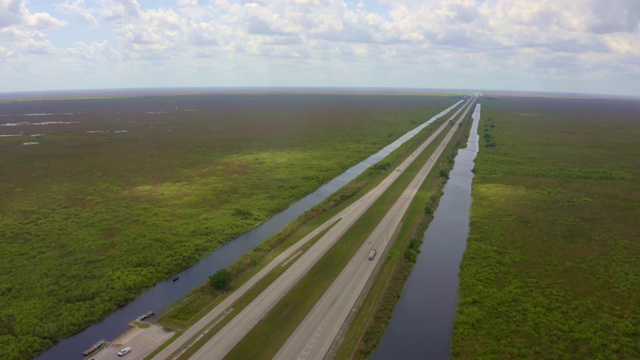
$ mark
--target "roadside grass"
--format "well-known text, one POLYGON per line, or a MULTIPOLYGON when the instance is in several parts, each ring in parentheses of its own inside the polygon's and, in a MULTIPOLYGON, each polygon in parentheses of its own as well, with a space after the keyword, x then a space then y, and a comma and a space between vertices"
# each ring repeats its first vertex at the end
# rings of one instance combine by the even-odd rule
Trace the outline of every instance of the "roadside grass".
MULTIPOLYGON (((179 358, 186 359, 195 353, 201 346, 209 340, 222 328, 247 306, 276 279, 294 263, 291 262, 286 265, 277 266, 233 304, 231 306, 231 311, 220 319, 216 319, 217 323, 214 326, 207 330, 205 335, 200 338, 196 344, 185 351, 179 358)), ((192 326, 195 322, 204 316, 227 297, 227 295, 223 295, 217 298, 212 303, 208 304, 190 318, 190 322, 187 326, 192 326)), ((236 289, 247 281, 254 273, 243 274, 241 278, 234 282, 235 286, 226 290, 223 294, 230 294, 236 289)), ((307 250, 328 231, 335 225, 335 222, 299 249, 303 252, 307 250)), ((256 268, 257 271, 262 268, 271 261, 274 257, 265 257, 256 268)), ((281 246, 278 252, 279 254, 289 246, 281 246)), ((202 287, 212 289, 208 284, 202 287)), ((195 340, 191 338, 190 342, 195 340)))
MULTIPOLYGON (((410 274, 422 244, 424 233, 432 219, 442 193, 441 189, 447 181, 434 169, 422 184, 404 219, 400 230, 388 253, 384 263, 377 274, 371 288, 344 336, 335 354, 334 359, 367 359, 378 345, 392 317, 395 304, 399 300, 407 279, 410 274)), ((439 160, 440 168, 448 173, 453 167, 458 148, 465 146, 471 123, 469 117, 464 120, 439 160)), ((425 156, 421 161, 424 162, 429 156, 425 156)))
MULTIPOLYGON (((259 245, 250 252, 245 254, 235 263, 229 267, 233 277, 230 291, 240 286, 261 269, 280 253, 327 220, 359 198, 358 194, 364 194, 374 187, 388 175, 388 169, 393 169, 412 151, 429 136, 443 123, 445 119, 439 119, 377 164, 368 169, 355 179, 289 224, 281 231, 259 245)), ((184 300, 165 310, 158 319, 159 323, 174 329, 184 329, 195 323, 205 314, 221 302, 224 298, 218 298, 219 293, 207 284, 203 284, 184 300)), ((234 306, 234 311, 209 332, 204 338, 206 340, 212 337, 220 327, 232 319, 237 312, 234 306)), ((245 295, 242 300, 248 303, 261 291, 255 292, 253 288, 250 294, 245 295)), ((265 288, 276 278, 271 276, 264 279, 259 283, 265 288)), ((196 345, 187 351, 185 356, 194 353, 200 346, 196 345)), ((303 248, 308 248, 310 244, 303 248)))
MULTIPOLYGON (((284 251, 325 221, 326 215, 310 223, 304 223, 304 221, 297 220, 289 225, 279 233, 266 240, 251 251, 242 256, 237 262, 231 265, 232 282, 229 287, 222 292, 212 287, 208 282, 195 289, 188 296, 165 309, 162 314, 158 317, 157 322, 169 328, 178 329, 188 329, 227 297, 223 294, 229 294, 241 286, 284 251), (245 265, 241 270, 240 265, 245 265)), ((272 273, 279 274, 289 266, 276 268, 259 283, 258 287, 265 287, 272 282, 272 273)), ((319 235, 310 240, 307 244, 301 247, 300 251, 305 251, 333 226, 333 224, 319 235)), ((244 301, 248 294, 240 300, 244 301)))
MULTIPOLYGON (((426 129, 375 165, 368 169, 355 179, 289 224, 278 233, 266 240, 244 255, 229 268, 233 278, 231 289, 239 287, 283 251, 359 198, 358 194, 364 194, 373 188, 388 175, 388 169, 394 169, 403 159, 405 148, 413 149, 425 140, 445 119, 439 119, 426 129)), ((172 328, 187 328, 200 319, 202 315, 209 311, 219 303, 211 304, 210 302, 220 294, 207 284, 203 284, 184 299, 169 307, 157 318, 159 323, 172 328)))
POLYGON ((44 132, 39 146, 21 146, 24 138, 5 137, 0 142, 0 241, 0 329, 0 357, 4 359, 31 358, 55 342, 77 332, 129 302, 148 287, 195 263, 198 259, 230 239, 250 229, 378 149, 397 136, 451 103, 451 97, 360 95, 272 95, 226 96, 189 96, 13 103, 3 103, 3 112, 17 113, 56 111, 48 120, 60 121, 81 120, 73 124, 10 129, 44 132), (195 107, 195 112, 173 112, 174 103, 181 109, 195 107), (166 113, 146 113, 160 108, 166 113), (82 115, 63 115, 76 110, 82 115), (88 133, 97 129, 106 133, 88 133))
POLYGON ((640 226, 640 140, 639 102, 627 101, 498 98, 494 101, 484 101, 480 126, 480 150, 475 162, 469 240, 461 265, 459 292, 451 350, 453 359, 502 358, 535 359, 640 359, 640 226))
POLYGON ((178 338, 182 335, 182 331, 176 331, 173 336, 159 347, 156 349, 154 351, 144 358, 144 360, 150 360, 163 350, 172 343, 178 338))
MULTIPOLYGON (((309 272, 234 348, 226 357, 230 359, 269 359, 274 356, 330 285, 353 255, 366 239, 373 229, 386 213, 390 204, 394 202, 406 187, 428 156, 425 155, 421 163, 415 162, 408 168, 404 170, 400 177, 372 206, 322 258, 309 272)), ((398 153, 404 158, 414 150, 418 143, 414 142, 411 146, 407 144, 399 149, 398 153)), ((425 151, 428 153, 433 151, 444 136, 442 133, 425 151)), ((423 141, 427 138, 426 134, 418 137, 423 141)), ((444 120, 440 120, 435 126, 439 126, 444 120)), ((360 192, 365 193, 368 188, 360 192)))

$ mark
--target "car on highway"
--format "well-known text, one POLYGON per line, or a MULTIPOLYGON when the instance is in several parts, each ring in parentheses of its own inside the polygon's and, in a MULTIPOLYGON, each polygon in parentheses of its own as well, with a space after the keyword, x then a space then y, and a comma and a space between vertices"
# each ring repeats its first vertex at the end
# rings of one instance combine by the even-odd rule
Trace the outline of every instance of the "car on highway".
POLYGON ((122 349, 116 354, 120 357, 121 357, 127 354, 131 351, 131 349, 130 347, 126 347, 122 349))

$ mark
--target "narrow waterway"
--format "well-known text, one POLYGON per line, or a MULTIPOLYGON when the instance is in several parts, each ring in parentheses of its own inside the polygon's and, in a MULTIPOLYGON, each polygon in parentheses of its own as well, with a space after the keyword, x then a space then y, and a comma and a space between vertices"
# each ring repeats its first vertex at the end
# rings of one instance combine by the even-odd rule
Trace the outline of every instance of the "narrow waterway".
POLYGON ((450 354, 449 350, 457 295, 459 266, 464 252, 469 231, 469 210, 471 203, 471 188, 473 173, 474 160, 478 151, 478 136, 477 131, 481 107, 478 103, 472 116, 473 122, 466 148, 459 150, 449 179, 444 188, 444 192, 433 218, 425 234, 421 252, 404 288, 403 293, 394 310, 393 316, 377 350, 370 358, 376 360, 399 359, 426 359, 433 360, 448 359, 450 354))
POLYGON ((83 351, 100 339, 112 340, 128 329, 127 324, 138 316, 150 311, 159 313, 169 305, 182 298, 194 289, 206 282, 209 276, 218 270, 225 268, 266 239, 280 231, 283 227, 354 179, 365 170, 383 159, 430 124, 446 114, 462 102, 461 100, 405 134, 378 152, 354 166, 281 212, 275 215, 257 227, 227 243, 202 259, 198 263, 178 274, 179 280, 174 282, 170 279, 157 284, 127 305, 113 313, 100 322, 69 338, 58 343, 36 358, 40 360, 81 359, 83 351))

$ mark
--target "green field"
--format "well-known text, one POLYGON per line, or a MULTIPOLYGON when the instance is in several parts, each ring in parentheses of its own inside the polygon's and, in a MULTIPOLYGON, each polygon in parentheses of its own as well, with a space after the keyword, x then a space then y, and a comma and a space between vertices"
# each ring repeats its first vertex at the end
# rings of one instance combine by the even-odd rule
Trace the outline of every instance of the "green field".
POLYGON ((144 97, 136 98, 25 102, 1 104, 0 112, 16 117, 15 123, 34 120, 18 114, 54 112, 46 120, 74 122, 70 124, 0 127, 22 136, 0 137, 0 240, 3 250, 0 256, 0 359, 29 359, 58 340, 70 336, 135 298, 146 288, 192 264, 223 243, 251 228, 456 101, 449 96, 399 95, 331 95, 253 94, 144 97), (38 141, 39 145, 21 146, 26 141, 38 141))
POLYGON ((459 296, 453 336, 452 356, 456 359, 640 359, 640 159, 640 101, 500 97, 483 100, 480 127, 481 145, 475 164, 472 196, 470 237, 461 265, 459 296))

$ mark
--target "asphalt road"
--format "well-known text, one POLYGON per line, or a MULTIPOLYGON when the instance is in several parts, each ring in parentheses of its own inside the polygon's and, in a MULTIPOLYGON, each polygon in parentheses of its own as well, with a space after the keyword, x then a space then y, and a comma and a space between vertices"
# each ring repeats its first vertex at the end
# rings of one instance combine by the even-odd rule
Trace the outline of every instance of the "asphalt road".
MULTIPOLYGON (((212 323, 231 307, 233 303, 274 268, 286 261, 291 261, 291 266, 250 304, 193 355, 190 359, 222 359, 256 323, 266 315, 269 311, 309 270, 322 256, 355 222, 399 176, 401 172, 394 171, 371 191, 320 226, 280 255, 246 283, 233 293, 218 306, 152 359, 173 359, 181 350, 203 336, 212 323), (336 224, 328 231, 308 250, 293 260, 289 259, 296 254, 303 245, 334 223, 336 224)), ((415 154, 422 152, 447 126, 448 120, 416 150, 415 154)), ((411 155, 398 168, 405 169, 416 157, 411 155)), ((463 104, 449 120, 453 119, 464 107, 463 104)))
POLYGON ((275 359, 297 359, 301 360, 316 359, 324 359, 332 344, 351 311, 355 311, 354 306, 356 302, 382 256, 389 243, 390 237, 400 225, 403 217, 417 191, 450 141, 460 123, 465 117, 474 102, 469 100, 465 110, 434 152, 372 233, 331 286, 276 355, 275 359), (377 249, 377 256, 372 260, 368 260, 371 249, 377 249))

